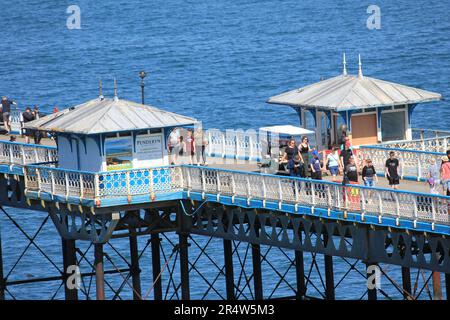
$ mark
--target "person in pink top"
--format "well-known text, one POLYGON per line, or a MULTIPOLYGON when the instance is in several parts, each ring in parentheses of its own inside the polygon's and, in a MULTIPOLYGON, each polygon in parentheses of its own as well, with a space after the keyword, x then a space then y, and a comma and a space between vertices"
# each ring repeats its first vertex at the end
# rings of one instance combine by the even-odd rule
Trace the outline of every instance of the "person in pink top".
POLYGON ((448 157, 447 156, 443 156, 442 158, 441 173, 441 179, 444 187, 444 191, 446 191, 446 195, 449 196, 450 196, 450 162, 448 157))

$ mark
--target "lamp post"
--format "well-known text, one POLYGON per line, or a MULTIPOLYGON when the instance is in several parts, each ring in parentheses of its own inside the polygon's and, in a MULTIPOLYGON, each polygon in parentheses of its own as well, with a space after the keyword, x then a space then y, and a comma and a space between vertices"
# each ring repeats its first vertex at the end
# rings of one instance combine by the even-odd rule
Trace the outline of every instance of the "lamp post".
POLYGON ((144 89, 145 85, 144 83, 144 79, 146 76, 147 75, 145 71, 140 71, 139 76, 141 79, 141 98, 143 106, 145 104, 144 101, 144 89))

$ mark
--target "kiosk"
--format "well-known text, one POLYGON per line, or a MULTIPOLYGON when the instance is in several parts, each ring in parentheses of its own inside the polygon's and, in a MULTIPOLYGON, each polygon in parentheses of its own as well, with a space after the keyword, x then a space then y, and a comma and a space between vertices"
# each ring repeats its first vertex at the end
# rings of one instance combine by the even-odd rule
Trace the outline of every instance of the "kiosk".
POLYGON ((360 56, 358 75, 348 75, 346 68, 345 54, 343 64, 343 71, 341 75, 271 97, 267 102, 272 104, 289 105, 297 111, 300 119, 300 125, 306 127, 305 113, 310 112, 314 121, 313 126, 316 132, 316 141, 319 148, 327 148, 337 143, 339 136, 339 128, 345 123, 354 146, 397 140, 412 140, 411 121, 412 113, 417 104, 427 102, 440 100, 442 96, 440 94, 369 77, 363 76, 360 56))
POLYGON ((150 106, 120 99, 116 96, 112 99, 101 97, 30 122, 25 125, 25 130, 36 130, 49 132, 53 134, 57 143, 58 159, 58 166, 62 168, 81 171, 106 171, 169 165, 167 147, 167 139, 174 127, 191 126, 197 123, 196 119, 173 113, 150 106))

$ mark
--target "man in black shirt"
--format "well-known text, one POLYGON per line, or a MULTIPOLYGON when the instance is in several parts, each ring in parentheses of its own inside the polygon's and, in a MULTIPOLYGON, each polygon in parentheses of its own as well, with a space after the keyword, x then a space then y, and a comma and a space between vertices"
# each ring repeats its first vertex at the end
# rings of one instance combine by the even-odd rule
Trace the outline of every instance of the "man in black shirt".
POLYGON ((385 175, 389 181, 389 185, 394 189, 398 189, 398 188, 400 177, 398 173, 398 168, 400 164, 398 159, 395 158, 395 153, 396 152, 392 151, 389 153, 389 157, 386 161, 385 166, 385 175))
POLYGON ((349 182, 358 183, 358 169, 356 165, 354 157, 353 156, 349 158, 349 162, 348 163, 345 167, 344 174, 348 180, 349 182))
POLYGON ((348 142, 344 144, 344 148, 341 152, 340 156, 343 167, 345 168, 349 163, 350 158, 353 157, 353 154, 350 143, 348 142))
MULTIPOLYGON (((25 112, 22 113, 23 122, 26 123, 35 120, 35 117, 33 113, 32 112, 30 107, 27 107, 25 111, 25 112)), ((30 136, 34 136, 33 134, 27 133, 26 134, 25 139, 25 143, 30 143, 30 136)))
POLYGON ((16 103, 12 101, 8 100, 9 99, 5 96, 3 96, 1 102, 2 115, 5 129, 8 132, 5 134, 9 134, 11 130, 10 123, 10 119, 11 105, 15 105, 16 103))

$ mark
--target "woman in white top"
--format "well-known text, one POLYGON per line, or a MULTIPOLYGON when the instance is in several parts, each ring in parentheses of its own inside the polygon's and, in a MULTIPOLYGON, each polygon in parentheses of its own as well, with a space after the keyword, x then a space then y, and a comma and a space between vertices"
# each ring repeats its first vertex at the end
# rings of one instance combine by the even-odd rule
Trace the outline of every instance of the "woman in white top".
POLYGON ((326 167, 330 172, 332 176, 332 181, 335 182, 336 178, 339 173, 341 166, 338 152, 339 148, 335 146, 334 146, 331 153, 327 156, 327 162, 326 167))

